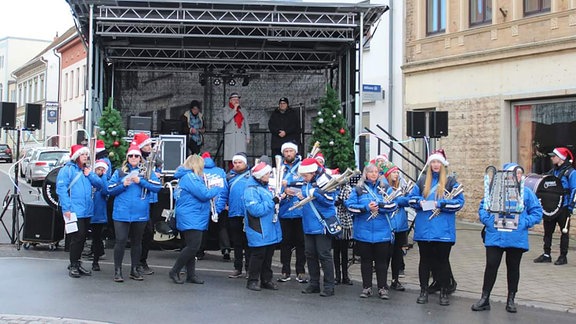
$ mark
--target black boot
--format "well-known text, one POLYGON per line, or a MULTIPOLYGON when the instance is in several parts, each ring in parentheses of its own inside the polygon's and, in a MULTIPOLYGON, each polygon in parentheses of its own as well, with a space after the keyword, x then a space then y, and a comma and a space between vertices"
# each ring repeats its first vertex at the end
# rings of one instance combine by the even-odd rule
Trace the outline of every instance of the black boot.
POLYGON ((99 261, 99 257, 95 256, 94 257, 92 264, 92 271, 101 271, 98 261, 99 261))
POLYGON ((122 269, 120 266, 119 268, 115 268, 114 281, 117 282, 122 282, 124 281, 122 273, 122 269))
POLYGON ((430 285, 427 290, 427 291, 429 294, 433 294, 439 291, 440 291, 440 286, 438 282, 434 280, 430 285))
POLYGON ((512 313, 516 313, 517 311, 517 310, 514 299, 515 299, 515 292, 509 292, 508 294, 506 306, 506 311, 512 313))
POLYGON ((490 304, 489 300, 490 292, 487 292, 483 291, 480 300, 479 300, 474 304, 470 308, 474 311, 479 311, 490 310, 490 304))
POLYGON ((129 276, 131 280, 132 279, 137 281, 141 281, 145 279, 143 277, 142 274, 138 271, 138 267, 133 267, 135 266, 131 267, 131 271, 129 276))
POLYGON ((440 292, 439 303, 442 306, 447 306, 450 304, 449 297, 448 293, 446 288, 441 288, 440 292))
POLYGON ((417 303, 420 304, 424 304, 428 303, 428 292, 427 288, 421 288, 420 294, 418 298, 417 299, 417 303))
POLYGON ((342 282, 342 280, 341 271, 339 266, 335 266, 335 284, 338 285, 342 282))
POLYGON ((73 278, 79 278, 81 275, 78 269, 78 267, 77 263, 73 263, 68 266, 69 274, 69 276, 73 278))

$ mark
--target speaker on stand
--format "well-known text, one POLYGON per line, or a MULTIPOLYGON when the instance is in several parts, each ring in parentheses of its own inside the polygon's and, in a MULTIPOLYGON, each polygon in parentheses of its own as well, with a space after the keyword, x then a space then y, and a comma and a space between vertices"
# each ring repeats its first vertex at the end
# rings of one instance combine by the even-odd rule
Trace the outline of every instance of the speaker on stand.
POLYGON ((16 126, 16 103, 12 102, 1 102, 0 105, 0 126, 1 128, 10 129, 14 129, 16 126))
POLYGON ((26 104, 25 117, 25 128, 29 130, 36 130, 41 129, 41 125, 42 105, 40 104, 26 104))
POLYGON ((407 111, 407 136, 414 138, 422 138, 426 136, 426 116, 427 112, 421 111, 423 112, 417 111, 407 111))
POLYGON ((434 138, 438 138, 448 136, 448 111, 433 111, 429 113, 429 121, 428 119, 429 127, 429 137, 434 138))

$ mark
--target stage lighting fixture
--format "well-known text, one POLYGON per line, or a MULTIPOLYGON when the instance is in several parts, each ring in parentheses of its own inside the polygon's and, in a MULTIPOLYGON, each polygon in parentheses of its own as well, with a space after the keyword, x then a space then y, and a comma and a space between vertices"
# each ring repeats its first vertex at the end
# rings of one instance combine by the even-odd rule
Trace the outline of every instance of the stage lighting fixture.
POLYGON ((215 78, 213 82, 213 83, 215 86, 219 86, 222 82, 220 78, 215 78))
POLYGON ((235 86, 236 84, 236 83, 235 79, 231 78, 230 80, 229 78, 228 85, 231 86, 235 86))

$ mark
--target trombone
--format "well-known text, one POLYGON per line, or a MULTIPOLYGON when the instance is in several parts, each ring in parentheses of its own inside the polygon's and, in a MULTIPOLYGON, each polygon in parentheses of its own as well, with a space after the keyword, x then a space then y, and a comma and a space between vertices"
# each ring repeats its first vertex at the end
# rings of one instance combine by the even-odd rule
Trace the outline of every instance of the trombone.
MULTIPOLYGON (((334 177, 329 180, 321 189, 325 191, 331 191, 335 190, 340 186, 348 182, 350 178, 361 173, 358 169, 354 170, 354 171, 348 168, 340 177, 334 177)), ((300 208, 311 201, 316 198, 313 196, 308 196, 296 203, 288 209, 291 211, 297 208, 300 208)))

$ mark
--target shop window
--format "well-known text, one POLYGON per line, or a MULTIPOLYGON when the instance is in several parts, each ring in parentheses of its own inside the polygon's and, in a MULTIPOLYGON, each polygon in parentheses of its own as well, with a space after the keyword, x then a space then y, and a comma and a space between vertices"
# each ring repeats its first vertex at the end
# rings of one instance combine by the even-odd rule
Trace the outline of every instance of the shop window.
POLYGON ((556 147, 561 146, 567 147, 574 152, 576 149, 576 116, 576 98, 568 101, 548 102, 524 104, 517 104, 513 105, 513 122, 515 123, 517 150, 518 163, 525 168, 526 172, 543 173, 551 169, 552 167, 548 154, 556 147))

